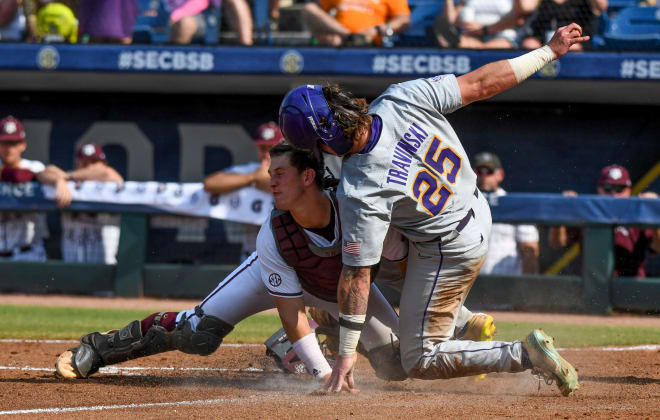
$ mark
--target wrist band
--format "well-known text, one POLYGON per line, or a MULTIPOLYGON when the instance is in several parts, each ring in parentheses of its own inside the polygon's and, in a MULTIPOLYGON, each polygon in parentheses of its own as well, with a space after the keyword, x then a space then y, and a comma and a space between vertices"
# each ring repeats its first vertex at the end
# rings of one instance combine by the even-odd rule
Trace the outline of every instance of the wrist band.
POLYGON ((525 80, 542 68, 544 66, 555 59, 554 53, 548 45, 545 46, 518 57, 508 60, 509 63, 515 75, 517 82, 519 83, 525 80))
POLYGON ((292 344, 296 353, 303 362, 308 371, 318 380, 323 381, 326 375, 332 372, 332 369, 323 355, 319 347, 318 342, 314 333, 310 333, 292 344))
POLYGON ((488 36, 488 29, 489 29, 488 25, 484 25, 482 28, 482 36, 484 37, 488 36))
POLYGON ((339 316, 340 330, 339 335, 340 339, 339 350, 339 355, 351 355, 355 353, 359 340, 361 334, 361 330, 366 320, 366 315, 353 315, 340 313, 339 316))

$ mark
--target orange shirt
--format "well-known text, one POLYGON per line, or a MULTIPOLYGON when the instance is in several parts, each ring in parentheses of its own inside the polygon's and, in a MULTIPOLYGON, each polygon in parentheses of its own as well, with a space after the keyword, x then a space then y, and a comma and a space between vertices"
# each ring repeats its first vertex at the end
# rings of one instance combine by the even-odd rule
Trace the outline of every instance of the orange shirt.
POLYGON ((344 26, 352 33, 356 33, 375 26, 384 24, 395 15, 406 14, 410 14, 410 10, 408 6, 407 0, 320 0, 320 4, 323 10, 327 12, 334 8, 336 9, 335 19, 344 26))

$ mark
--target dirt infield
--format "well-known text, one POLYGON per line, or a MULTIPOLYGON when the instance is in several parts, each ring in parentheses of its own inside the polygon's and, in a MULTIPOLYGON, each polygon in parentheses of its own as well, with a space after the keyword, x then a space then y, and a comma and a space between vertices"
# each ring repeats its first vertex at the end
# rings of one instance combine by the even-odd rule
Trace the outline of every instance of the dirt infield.
MULTIPOLYGON (((561 352, 579 371, 581 388, 574 398, 561 397, 555 385, 540 384, 529 374, 490 374, 485 379, 467 378, 431 381, 413 380, 397 383, 389 383, 376 379, 364 357, 358 361, 357 380, 361 391, 359 395, 319 396, 310 395, 317 385, 311 380, 281 373, 265 355, 262 345, 223 346, 212 356, 202 357, 173 352, 124 363, 103 371, 87 380, 66 381, 53 377, 53 365, 59 353, 74 345, 74 342, 27 342, 19 340, 0 340, 0 380, 3 397, 0 401, 0 416, 27 418, 45 417, 86 418, 101 416, 105 418, 286 418, 358 419, 391 418, 521 418, 660 418, 660 346, 635 349, 567 349, 561 352)), ((632 320, 628 317, 611 317, 610 323, 618 318, 632 320)), ((529 321, 529 314, 522 315, 529 321)))
POLYGON ((2 342, 0 357, 2 394, 6 397, 0 400, 0 415, 11 415, 13 410, 31 410, 22 414, 14 412, 13 416, 27 418, 63 415, 67 418, 90 418, 100 414, 105 418, 288 418, 361 419, 388 418, 462 418, 507 417, 530 418, 660 418, 660 354, 657 349, 634 351, 566 350, 563 354, 578 367, 582 386, 574 398, 561 397, 555 386, 540 385, 530 374, 491 374, 482 380, 471 378, 432 381, 410 380, 399 383, 388 383, 375 378, 365 358, 359 361, 357 379, 362 392, 358 395, 320 396, 308 395, 315 387, 313 381, 272 371, 275 367, 264 355, 263 346, 237 347, 224 346, 210 357, 190 356, 174 352, 116 365, 127 369, 101 373, 86 380, 67 381, 54 378, 52 368, 57 355, 72 344, 66 343, 2 342), (151 367, 155 370, 128 369, 136 367, 151 367), (45 370, 20 370, 41 368, 45 370))

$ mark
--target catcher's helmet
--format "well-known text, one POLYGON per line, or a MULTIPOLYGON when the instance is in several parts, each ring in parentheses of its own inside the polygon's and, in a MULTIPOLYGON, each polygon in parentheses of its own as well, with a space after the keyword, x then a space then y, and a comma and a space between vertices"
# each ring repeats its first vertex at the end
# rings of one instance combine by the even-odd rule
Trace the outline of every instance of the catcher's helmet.
POLYGON ((347 138, 335 118, 323 94, 322 85, 304 85, 295 88, 287 93, 281 104, 279 112, 279 125, 283 135, 287 141, 294 146, 303 149, 318 150, 317 142, 321 140, 340 156, 347 153, 353 145, 353 141, 347 138), (325 124, 321 126, 321 118, 326 120, 325 124))

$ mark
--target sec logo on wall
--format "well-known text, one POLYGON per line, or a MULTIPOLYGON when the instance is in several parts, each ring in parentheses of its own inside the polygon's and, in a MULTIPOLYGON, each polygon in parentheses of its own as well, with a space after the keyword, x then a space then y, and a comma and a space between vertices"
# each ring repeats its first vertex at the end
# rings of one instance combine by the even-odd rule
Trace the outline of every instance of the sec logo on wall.
POLYGON ((37 64, 40 69, 45 70, 53 70, 57 68, 60 62, 60 57, 59 53, 57 49, 51 46, 45 46, 38 51, 37 56, 37 64))

